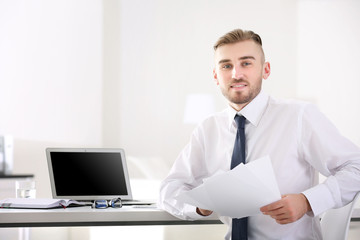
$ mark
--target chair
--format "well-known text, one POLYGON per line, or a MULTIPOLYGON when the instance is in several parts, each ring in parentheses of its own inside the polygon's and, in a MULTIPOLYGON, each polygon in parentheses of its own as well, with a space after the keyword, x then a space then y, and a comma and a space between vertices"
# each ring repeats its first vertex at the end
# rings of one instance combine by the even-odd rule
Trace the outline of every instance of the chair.
POLYGON ((336 209, 331 209, 325 212, 324 216, 322 218, 320 223, 322 231, 323 239, 326 240, 346 240, 347 238, 350 221, 355 204, 360 195, 360 191, 359 193, 357 193, 352 202, 340 208, 336 209))

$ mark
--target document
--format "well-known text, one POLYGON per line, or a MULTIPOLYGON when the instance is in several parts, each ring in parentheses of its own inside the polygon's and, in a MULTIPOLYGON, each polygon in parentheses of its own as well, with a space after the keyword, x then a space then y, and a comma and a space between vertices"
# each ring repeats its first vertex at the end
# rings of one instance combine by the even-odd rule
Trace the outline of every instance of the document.
POLYGON ((6 199, 0 200, 0 208, 20 208, 41 209, 46 209, 63 207, 64 208, 71 206, 83 206, 86 204, 84 203, 73 200, 67 199, 58 199, 36 198, 8 198, 6 199))
POLYGON ((222 216, 228 216, 234 218, 239 218, 261 214, 260 208, 266 205, 281 199, 281 195, 276 180, 270 158, 267 156, 258 159, 247 164, 241 164, 229 171, 212 177, 208 179, 201 185, 187 192, 181 194, 176 197, 177 200, 200 208, 211 210, 222 216))

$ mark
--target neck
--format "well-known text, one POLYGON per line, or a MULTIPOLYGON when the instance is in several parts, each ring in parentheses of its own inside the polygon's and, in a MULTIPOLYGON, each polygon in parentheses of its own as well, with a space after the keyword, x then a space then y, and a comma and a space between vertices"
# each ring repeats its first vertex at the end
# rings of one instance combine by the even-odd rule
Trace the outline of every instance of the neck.
POLYGON ((247 104, 248 103, 244 104, 238 104, 230 102, 229 104, 232 108, 238 112, 242 110, 247 104))

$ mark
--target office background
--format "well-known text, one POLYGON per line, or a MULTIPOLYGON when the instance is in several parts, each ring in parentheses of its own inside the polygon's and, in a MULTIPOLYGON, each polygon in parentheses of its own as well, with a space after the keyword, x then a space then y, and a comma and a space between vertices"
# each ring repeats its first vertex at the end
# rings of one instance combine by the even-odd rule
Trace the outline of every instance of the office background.
MULTIPOLYGON (((187 0, 181 1, 150 0, 0 0, 0 134, 10 134, 14 136, 14 173, 32 173, 36 175, 38 197, 51 197, 44 147, 123 147, 128 155, 130 176, 134 179, 148 179, 153 181, 150 194, 156 196, 157 184, 166 174, 178 154, 187 142, 197 120, 185 121, 186 103, 190 96, 206 96, 205 101, 213 106, 214 112, 226 108, 226 102, 212 79, 213 55, 212 46, 219 36, 235 28, 251 29, 262 36, 266 58, 271 63, 272 71, 269 79, 264 82, 264 90, 277 97, 304 99, 315 103, 338 127, 341 132, 355 143, 360 146, 360 78, 358 72, 360 49, 360 2, 353 0, 259 0, 253 1, 231 0, 187 0)), ((47 231, 55 239, 95 239, 104 232, 103 228, 60 229, 32 229, 34 239, 48 238, 47 231)), ((223 235, 224 227, 169 227, 171 231, 190 232, 195 235, 209 230, 212 236, 223 235)), ((142 227, 165 239, 177 239, 164 227, 142 227)))

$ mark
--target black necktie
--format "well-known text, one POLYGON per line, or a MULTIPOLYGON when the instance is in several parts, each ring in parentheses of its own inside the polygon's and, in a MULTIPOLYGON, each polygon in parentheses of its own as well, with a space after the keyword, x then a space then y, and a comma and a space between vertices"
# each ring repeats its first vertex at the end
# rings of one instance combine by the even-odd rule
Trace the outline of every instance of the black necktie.
MULTIPOLYGON (((238 164, 243 163, 245 164, 245 132, 244 134, 245 117, 237 115, 236 114, 235 119, 237 126, 237 131, 232 158, 231 161, 231 169, 232 169, 238 165, 238 164)), ((232 240, 247 240, 247 217, 246 217, 238 219, 234 217, 232 220, 232 240)), ((237 183, 240 184, 242 183, 237 183)))

